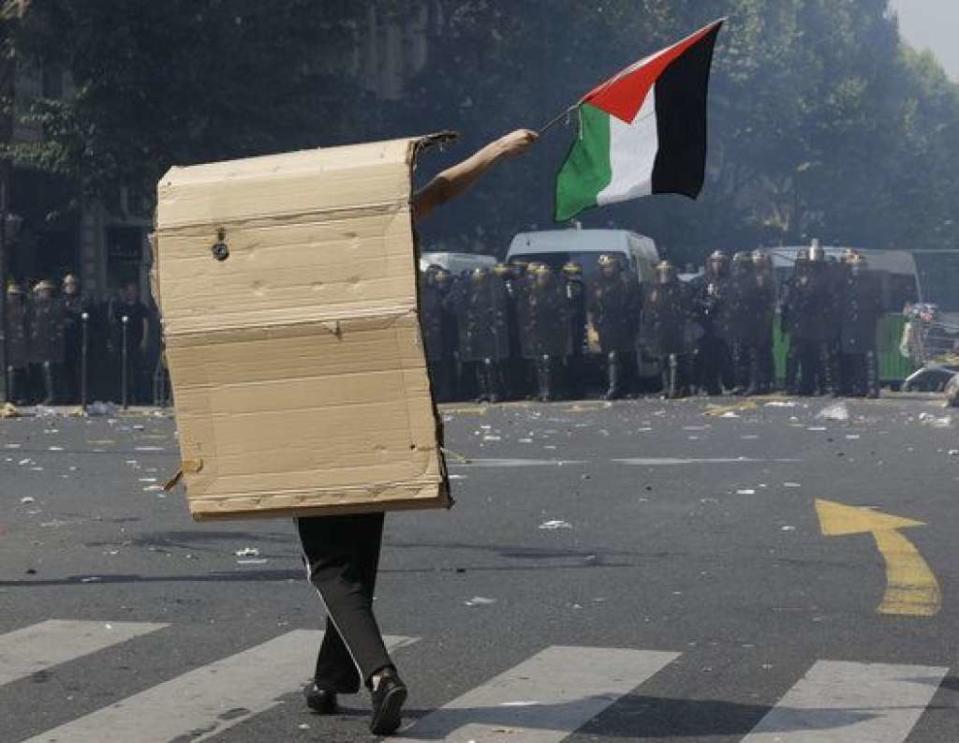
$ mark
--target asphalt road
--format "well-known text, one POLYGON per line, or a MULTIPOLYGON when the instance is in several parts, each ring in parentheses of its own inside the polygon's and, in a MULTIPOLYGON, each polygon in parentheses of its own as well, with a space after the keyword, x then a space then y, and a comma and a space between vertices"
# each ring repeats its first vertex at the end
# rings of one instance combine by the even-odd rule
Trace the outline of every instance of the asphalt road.
MULTIPOLYGON (((847 403, 848 421, 819 417, 828 400, 737 400, 451 407, 444 411, 456 508, 450 511, 390 515, 376 605, 381 623, 398 647, 395 658, 411 689, 407 735, 412 738, 543 743, 551 741, 748 741, 752 743, 940 743, 959 740, 959 663, 957 659, 959 491, 959 426, 937 400, 895 398, 847 403), (880 512, 926 524, 881 521, 880 512)), ((367 741, 365 697, 345 699, 346 713, 330 719, 310 715, 297 691, 311 673, 322 607, 303 575, 291 523, 284 521, 196 524, 189 519, 181 491, 165 495, 158 488, 178 465, 174 420, 146 415, 114 418, 25 418, 0 421, 0 741, 367 741)))

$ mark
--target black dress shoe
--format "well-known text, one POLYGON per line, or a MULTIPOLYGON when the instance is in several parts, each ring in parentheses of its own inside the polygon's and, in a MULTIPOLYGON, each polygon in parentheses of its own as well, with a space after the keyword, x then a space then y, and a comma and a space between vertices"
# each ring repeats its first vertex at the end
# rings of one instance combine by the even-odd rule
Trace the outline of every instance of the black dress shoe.
POLYGON ((378 683, 371 691, 373 709, 370 730, 375 735, 391 735, 396 732, 402 722, 402 708, 408 694, 407 688, 394 669, 386 669, 379 677, 378 683))
POLYGON ((305 700, 309 708, 321 715, 332 715, 338 712, 337 698, 336 693, 328 690, 319 688, 315 683, 311 683, 304 691, 305 700))

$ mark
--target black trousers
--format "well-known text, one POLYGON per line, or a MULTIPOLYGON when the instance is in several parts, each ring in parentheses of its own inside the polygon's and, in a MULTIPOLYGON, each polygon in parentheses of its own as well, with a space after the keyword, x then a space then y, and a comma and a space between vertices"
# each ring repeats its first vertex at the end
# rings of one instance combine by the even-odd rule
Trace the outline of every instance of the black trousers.
POLYGON ((372 610, 373 598, 384 523, 384 513, 358 515, 298 518, 296 522, 311 582, 320 594, 327 611, 327 627, 317 660, 314 679, 319 688, 343 694, 356 693, 377 671, 392 664, 372 610))

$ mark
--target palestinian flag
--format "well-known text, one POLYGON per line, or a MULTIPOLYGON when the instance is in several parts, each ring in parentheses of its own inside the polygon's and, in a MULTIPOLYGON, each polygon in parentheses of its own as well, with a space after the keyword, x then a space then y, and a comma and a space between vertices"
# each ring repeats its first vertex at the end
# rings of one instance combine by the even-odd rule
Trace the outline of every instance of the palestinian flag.
POLYGON ((680 42, 632 65, 585 95, 579 103, 579 134, 557 177, 555 221, 567 221, 585 209, 654 194, 675 193, 695 198, 701 193, 704 180, 707 143, 707 92, 714 46, 724 20, 719 20, 680 42))

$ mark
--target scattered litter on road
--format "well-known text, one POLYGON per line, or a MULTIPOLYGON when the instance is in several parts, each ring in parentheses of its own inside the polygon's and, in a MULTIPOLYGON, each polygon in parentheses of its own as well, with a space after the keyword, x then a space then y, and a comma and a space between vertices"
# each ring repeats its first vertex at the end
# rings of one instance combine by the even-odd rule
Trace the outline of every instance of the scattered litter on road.
POLYGON ((724 418, 741 418, 736 412, 732 411, 726 411, 717 417, 724 418))
POLYGON ((860 439, 860 435, 856 434, 849 434, 844 437, 848 440, 858 440, 860 439))
POLYGON ((34 410, 34 415, 37 417, 52 417, 57 415, 57 411, 53 408, 48 406, 41 405, 37 405, 34 410))
POLYGON ((764 407, 777 408, 792 408, 796 407, 797 403, 790 401, 779 401, 776 400, 765 403, 764 407))
POLYGON ((919 421, 934 428, 947 428, 951 426, 952 422, 951 416, 940 417, 924 412, 919 415, 919 421))
POLYGON ((494 441, 492 442, 500 441, 502 440, 500 436, 487 434, 483 436, 483 440, 486 441, 494 441))
POLYGON ((17 443, 8 443, 4 445, 5 450, 6 449, 19 449, 21 448, 21 444, 17 443))
POLYGON ((796 531, 796 526, 786 525, 781 527, 781 531, 786 532, 791 532, 796 531))
POLYGON ((470 607, 491 605, 496 603, 495 599, 480 596, 476 596, 471 599, 464 602, 464 605, 470 607))
POLYGON ((573 529, 572 525, 568 522, 560 520, 552 520, 542 523, 538 528, 541 530, 573 529))
POLYGON ((736 491, 736 495, 755 495, 757 490, 753 489, 740 489, 736 491))
POLYGON ((81 579, 81 583, 89 583, 100 582, 103 578, 96 576, 90 576, 81 579))
POLYGON ((240 558, 251 557, 259 557, 259 552, 258 548, 252 547, 245 547, 235 551, 235 556, 240 558))
POLYGON ((954 457, 959 456, 959 450, 955 449, 953 449, 948 451, 948 455, 954 457))
POLYGON ((523 444, 533 443, 533 440, 530 438, 520 438, 522 439, 518 439, 518 443, 525 443, 523 444))
POLYGON ((143 492, 162 492, 164 489, 163 485, 155 484, 154 485, 150 485, 143 487, 143 492))
POLYGON ((843 401, 823 408, 816 416, 826 420, 832 420, 842 422, 848 421, 850 417, 849 409, 843 401))
POLYGON ((107 402, 96 401, 88 405, 86 409, 86 413, 88 416, 99 417, 113 417, 118 413, 118 408, 115 404, 107 402))
POLYGON ((49 446, 48 449, 50 451, 56 452, 60 451, 64 451, 64 447, 58 446, 49 446))
POLYGON ((807 430, 813 432, 824 432, 828 430, 827 427, 819 426, 815 427, 808 427, 807 430))
POLYGON ((24 458, 18 462, 18 465, 22 466, 26 465, 31 464, 33 460, 29 458, 24 458))
POLYGON ((467 479, 467 475, 455 474, 451 474, 448 476, 450 480, 462 480, 467 479))
POLYGON ((237 560, 237 564, 242 565, 260 564, 264 564, 269 561, 265 558, 259 558, 257 559, 241 559, 237 560))
POLYGON ((20 499, 20 503, 23 504, 31 504, 35 502, 35 498, 31 496, 25 496, 20 499))
POLYGON ((800 483, 790 482, 785 482, 784 484, 783 482, 783 487, 788 488, 800 488, 801 484, 800 483))
POLYGON ((0 418, 10 418, 19 417, 20 414, 18 409, 11 402, 5 402, 0 410, 0 418))
POLYGON ((135 447, 135 451, 142 452, 161 452, 165 451, 165 447, 151 446, 139 446, 135 447))

